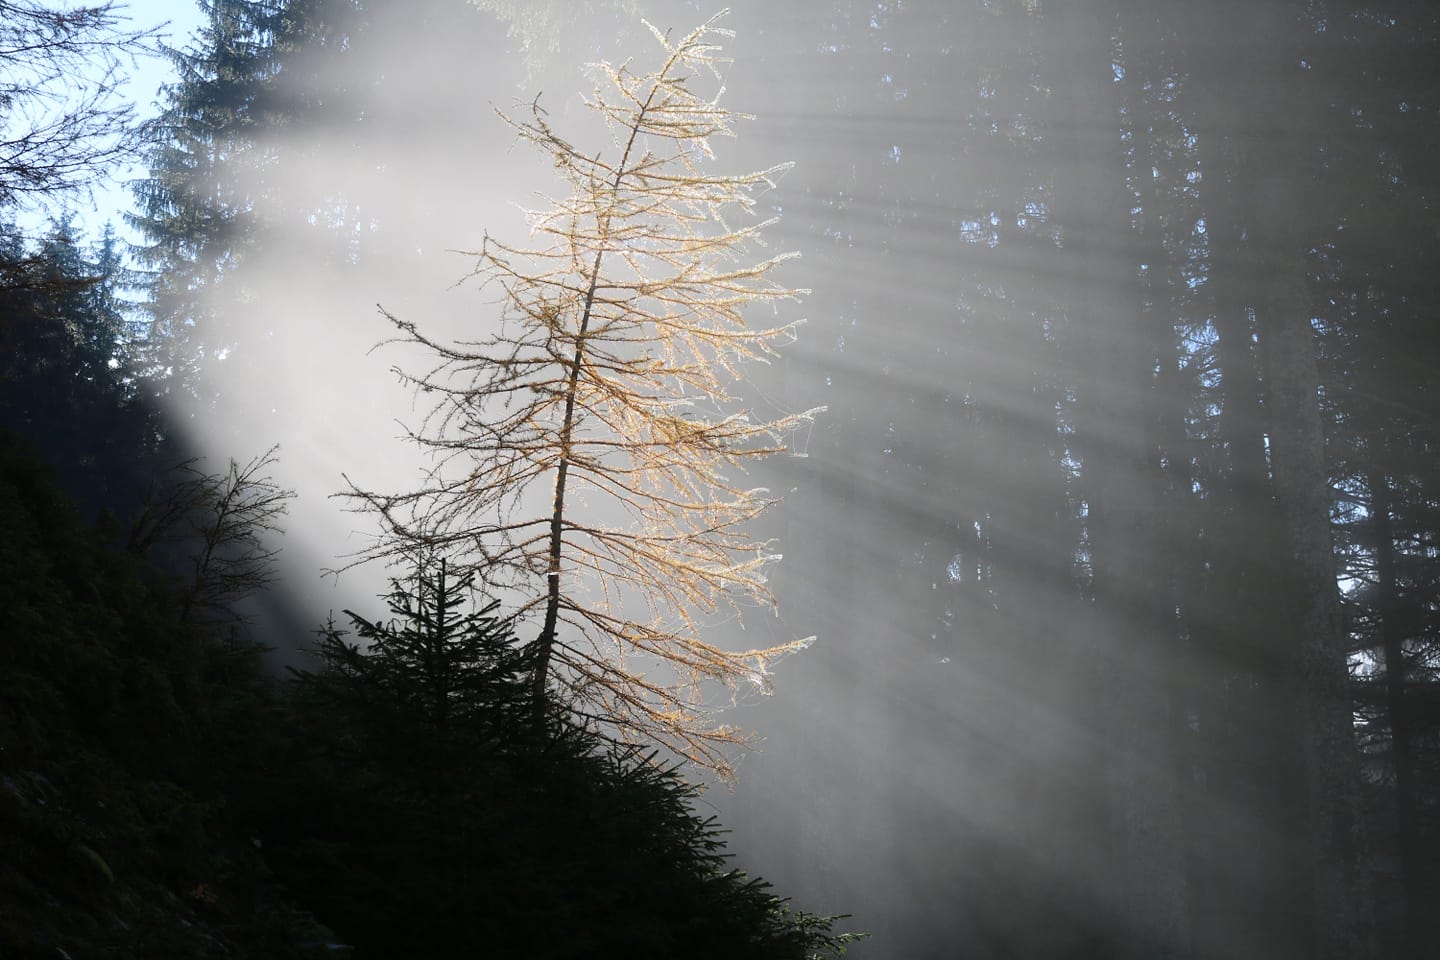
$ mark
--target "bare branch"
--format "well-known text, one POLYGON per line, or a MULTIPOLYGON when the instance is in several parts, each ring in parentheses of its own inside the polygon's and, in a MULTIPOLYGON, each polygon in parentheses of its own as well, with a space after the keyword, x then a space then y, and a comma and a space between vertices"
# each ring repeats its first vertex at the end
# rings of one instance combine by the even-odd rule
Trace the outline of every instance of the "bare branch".
POLYGON ((295 492, 278 486, 268 472, 277 462, 278 445, 243 464, 231 459, 224 474, 205 473, 194 459, 176 465, 169 480, 157 487, 131 529, 129 548, 142 554, 163 543, 180 548, 190 570, 183 588, 181 609, 183 618, 211 624, 245 622, 237 604, 275 580, 273 565, 279 551, 270 540, 282 532, 278 524, 295 492))
POLYGON ((40 0, 0 0, 0 155, 0 204, 42 203, 52 197, 90 186, 121 162, 136 155, 137 146, 131 106, 118 95, 123 70, 146 52, 156 32, 125 29, 116 4, 106 2, 88 6, 48 5, 40 0))
POLYGON ((487 235, 475 256, 474 282, 498 295, 503 333, 478 342, 442 343, 390 314, 399 342, 419 345, 434 359, 430 368, 401 377, 434 403, 411 437, 434 457, 426 482, 414 491, 384 495, 352 485, 347 497, 382 521, 386 536, 356 559, 398 559, 418 547, 455 554, 458 564, 516 592, 518 608, 543 612, 534 681, 537 709, 570 709, 578 716, 603 717, 608 733, 627 740, 651 740, 727 775, 726 751, 744 739, 737 730, 712 723, 713 694, 767 689, 770 664, 804 643, 732 652, 700 640, 703 622, 719 613, 774 605, 763 571, 777 557, 770 542, 750 539, 745 527, 773 501, 729 479, 747 460, 784 450, 784 438, 818 410, 759 420, 735 409, 730 390, 748 361, 766 359, 795 334, 799 321, 752 327, 743 316, 748 307, 795 299, 805 292, 775 283, 770 274, 793 254, 755 257, 766 221, 733 228, 729 221, 752 217, 758 192, 771 188, 786 165, 741 175, 708 174, 711 136, 728 136, 736 115, 691 90, 691 79, 721 63, 715 38, 729 35, 712 20, 676 42, 656 31, 666 57, 658 71, 642 75, 606 63, 596 66, 602 86, 586 102, 608 122, 618 153, 609 157, 586 152, 557 135, 537 105, 525 120, 503 117, 519 136, 551 160, 570 193, 529 214, 532 247, 505 244, 487 235))

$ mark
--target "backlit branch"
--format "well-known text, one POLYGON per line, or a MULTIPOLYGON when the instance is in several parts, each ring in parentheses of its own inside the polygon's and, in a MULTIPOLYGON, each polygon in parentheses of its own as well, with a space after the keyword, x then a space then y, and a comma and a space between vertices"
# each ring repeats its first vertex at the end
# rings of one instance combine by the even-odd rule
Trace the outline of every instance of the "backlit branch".
POLYGON ((475 256, 475 282, 496 294, 503 322, 498 335, 471 342, 445 343, 392 316, 400 341, 421 345, 434 359, 428 370, 400 375, 435 404, 410 436, 434 456, 426 482, 414 491, 385 495, 354 487, 348 495, 381 518, 388 536, 357 560, 400 557, 419 544, 451 555, 498 586, 516 591, 518 610, 544 616, 536 647, 534 689, 537 711, 567 707, 626 739, 655 739, 683 755, 725 773, 725 748, 740 739, 736 730, 712 724, 706 707, 716 690, 764 689, 773 660, 802 644, 733 652, 700 640, 702 621, 728 609, 774 604, 763 571, 777 557, 770 542, 751 539, 746 528, 772 501, 764 491, 733 482, 747 461, 784 450, 784 438, 817 410, 765 420, 738 409, 731 390, 749 361, 766 359, 795 334, 796 320, 751 326, 744 311, 796 298, 802 291, 777 284, 771 275, 790 255, 755 257, 766 222, 752 220, 757 192, 771 188, 786 165, 742 175, 709 174, 710 137, 729 136, 736 115, 690 89, 697 74, 722 64, 715 39, 730 35, 712 20, 677 42, 655 30, 666 59, 655 73, 636 74, 626 65, 599 64, 601 86, 586 103, 610 125, 615 154, 588 154, 557 135, 537 103, 525 120, 504 120, 552 162, 570 193, 529 214, 531 243, 521 247, 487 236, 475 256))

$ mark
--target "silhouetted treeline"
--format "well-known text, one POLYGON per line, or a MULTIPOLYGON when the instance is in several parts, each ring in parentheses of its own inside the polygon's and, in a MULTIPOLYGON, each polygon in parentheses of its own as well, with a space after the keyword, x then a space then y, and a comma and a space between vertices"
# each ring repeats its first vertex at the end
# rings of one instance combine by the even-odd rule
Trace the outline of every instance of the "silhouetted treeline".
POLYGON ((0 771, 0 955, 86 958, 371 956, 745 956, 791 958, 844 951, 830 920, 792 910, 762 882, 730 868, 717 823, 694 812, 697 789, 649 755, 614 747, 559 718, 537 718, 525 680, 528 651, 476 596, 472 579, 447 580, 443 562, 396 586, 388 622, 350 615, 365 645, 351 646, 332 624, 315 644, 268 629, 264 640, 315 652, 314 669, 275 679, 239 604, 274 581, 274 540, 292 495, 269 476, 275 451, 215 472, 189 448, 193 435, 228 439, 219 408, 243 401, 207 379, 227 357, 264 357, 262 339, 222 327, 218 298, 244 289, 223 286, 243 256, 254 198, 220 158, 244 154, 256 129, 296 116, 305 105, 271 103, 283 55, 326 34, 303 5, 215 2, 207 31, 174 58, 181 75, 151 136, 152 178, 140 186, 143 275, 131 274, 112 235, 89 247, 62 217, 35 243, 8 226, 0 253, 0 771), (138 306, 123 297, 136 287, 146 295, 138 306))
POLYGON ((413 583, 395 585, 388 622, 351 615, 365 646, 351 645, 333 624, 319 635, 315 667, 283 682, 263 671, 263 649, 236 629, 185 617, 187 587, 116 544, 113 529, 88 527, 26 444, 5 432, 0 455, 0 671, 0 949, 5 955, 93 957, 323 957, 343 945, 362 958, 454 955, 802 957, 844 945, 827 920, 791 910, 761 882, 729 868, 718 825, 694 812, 695 788, 648 757, 608 745, 561 720, 537 726, 525 681, 526 651, 489 606, 475 610, 471 580, 447 580, 444 567, 417 567, 413 583))
POLYGON ((127 516, 144 496, 158 457, 161 435, 157 414, 144 391, 145 377, 136 357, 144 342, 134 334, 135 320, 120 297, 125 275, 120 244, 109 232, 88 250, 67 220, 49 224, 49 236, 35 246, 22 241, 12 221, 2 231, 0 290, 0 426, 29 437, 39 456, 56 467, 62 487, 79 499, 94 519, 103 509, 127 516))

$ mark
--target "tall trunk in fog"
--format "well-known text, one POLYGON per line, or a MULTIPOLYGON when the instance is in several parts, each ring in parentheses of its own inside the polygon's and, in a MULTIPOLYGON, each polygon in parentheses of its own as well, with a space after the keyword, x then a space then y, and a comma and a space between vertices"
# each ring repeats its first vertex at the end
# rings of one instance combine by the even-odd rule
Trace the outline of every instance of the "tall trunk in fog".
POLYGON ((1315 143, 1305 122, 1316 96, 1302 85, 1311 30, 1300 6, 1231 3, 1221 9, 1237 43, 1214 44, 1208 12, 1188 18, 1186 33, 1196 37, 1188 64, 1202 155, 1212 302, 1222 409, 1217 428, 1225 453, 1211 532, 1215 555, 1205 643, 1213 668, 1199 721, 1205 743, 1203 800, 1197 806, 1197 859, 1205 907, 1197 916, 1201 957, 1290 958, 1357 956, 1356 921, 1363 911, 1358 868, 1356 767, 1329 513, 1329 495, 1305 260, 1315 143), (1261 345, 1259 371, 1252 344, 1256 333, 1261 345))
POLYGON ((1268 393, 1274 485, 1288 567, 1277 578, 1277 602, 1286 616, 1288 690, 1281 691, 1294 703, 1300 779, 1300 808, 1293 811, 1297 879, 1305 884, 1304 918, 1309 933, 1300 955, 1321 959, 1366 957, 1371 947, 1362 934, 1368 899, 1362 876, 1357 762, 1349 696, 1345 639, 1338 596, 1330 523, 1330 494, 1324 453, 1325 441, 1319 410, 1315 342, 1302 263, 1296 256, 1288 269, 1274 274, 1260 317, 1264 370, 1268 393))
MULTIPOLYGON (((1418 919, 1422 905, 1413 902, 1423 883, 1419 849, 1421 838, 1417 831, 1417 796, 1415 790, 1415 761, 1410 722, 1407 716, 1405 690, 1407 679, 1403 627, 1399 624, 1396 561, 1390 483, 1382 468, 1373 466, 1367 477, 1371 530, 1374 543, 1375 615, 1384 664, 1384 703, 1390 734, 1390 756, 1394 779, 1397 849, 1400 861, 1402 929, 1411 948, 1418 948, 1421 940, 1418 919)), ((1372 440, 1371 456, 1384 457, 1387 447, 1383 436, 1372 440)))
MULTIPOLYGON (((985 582, 965 585, 986 640, 961 665, 970 674, 996 678, 985 685, 1001 692, 984 712, 992 737, 1003 745, 992 770, 1004 807, 991 813, 1014 850, 1023 851, 998 868, 1005 888, 1019 896, 1007 902, 1003 923, 989 921, 1013 952, 1033 957, 1081 953, 1103 927, 1088 872, 1107 855, 1100 793, 1095 782, 1096 725, 1076 722, 1075 704, 1097 702, 1087 692, 1077 698, 1076 679, 1096 667, 1094 658, 1075 633, 1086 612, 1076 581, 1076 526, 1065 461, 1068 438, 1061 435, 1069 383, 1064 350, 1068 286, 1046 286, 1046 268, 1056 253, 1051 209, 1034 212, 1033 199, 1044 196, 1067 144, 1041 130, 1018 127, 990 139, 992 173, 981 186, 981 202, 995 211, 992 239, 969 256, 981 284, 1000 290, 1004 305, 966 323, 967 338, 956 351, 1004 361, 968 364, 967 392, 981 400, 971 419, 984 444, 986 493, 963 553, 984 558, 985 582)), ((1046 108, 1044 51, 1058 39, 1058 23, 1012 6, 1008 30, 971 40, 983 51, 976 73, 989 88, 983 108, 1005 128, 1013 117, 1035 116, 1046 108)), ((963 500, 975 503, 974 468, 961 462, 952 479, 963 500)), ((955 449, 974 464, 976 443, 961 439, 955 449)))
POLYGON ((1112 947, 1111 956, 1155 958, 1184 956, 1189 939, 1176 761, 1178 719, 1169 695, 1173 636, 1167 628, 1157 571, 1156 511, 1161 489, 1154 420, 1147 409, 1153 395, 1155 362, 1139 289, 1139 262, 1130 241, 1132 197, 1127 181, 1114 33, 1122 6, 1115 0, 1094 0, 1078 9, 1064 7, 1059 23, 1080 58, 1071 68, 1068 168, 1072 173, 1062 195, 1064 240, 1076 295, 1069 308, 1078 341, 1082 417, 1076 431, 1082 453, 1092 578, 1091 594, 1103 731, 1109 741, 1103 755, 1114 844, 1114 875, 1107 879, 1122 940, 1112 947))
MULTIPOLYGON (((1204 749, 1199 759, 1205 773, 1193 835, 1205 906, 1195 922, 1204 935, 1201 956, 1262 960, 1283 951, 1287 925, 1278 921, 1296 894, 1281 866, 1286 859, 1274 845, 1291 813, 1293 726, 1283 663, 1282 617, 1274 605, 1272 572, 1284 566, 1268 466, 1247 295, 1252 274, 1243 261, 1246 249, 1239 226, 1223 223, 1210 231, 1216 253, 1213 259, 1215 354, 1219 369, 1221 410, 1216 438, 1226 453, 1215 466, 1223 470, 1209 500, 1207 536, 1213 559, 1207 574, 1207 603, 1197 614, 1204 697, 1198 718, 1204 749)), ((1233 195, 1237 185, 1216 179, 1217 193, 1233 195)))
MULTIPOLYGON (((1246 118, 1236 86, 1259 82, 1202 47, 1185 62, 1192 79, 1187 94, 1198 132, 1209 266, 1206 291, 1212 318, 1220 411, 1215 427, 1215 452, 1204 526, 1209 562, 1203 572, 1206 595, 1195 611, 1199 742, 1197 760, 1204 775, 1195 788, 1191 828, 1197 896, 1195 904, 1196 955, 1231 960, 1289 955, 1295 925, 1280 918, 1293 915, 1297 888, 1283 866, 1289 861, 1279 846, 1292 812, 1294 728, 1283 666, 1282 618, 1274 604, 1272 572, 1285 566, 1266 451, 1267 442, 1252 318, 1264 272, 1247 217, 1254 212, 1256 172, 1238 160, 1251 146, 1253 118, 1246 118)), ((1243 19, 1243 6, 1235 6, 1227 14, 1243 19)))
POLYGON ((1308 251, 1319 226, 1318 172, 1326 145, 1313 137, 1325 99, 1306 69, 1316 30, 1301 6, 1278 5, 1246 9, 1246 25, 1256 37, 1270 37, 1248 72, 1270 94, 1246 112, 1245 121, 1259 134, 1244 162, 1252 165, 1255 185, 1249 225, 1264 278, 1254 289, 1266 406, 1272 484, 1278 521, 1279 565, 1272 578, 1275 611, 1283 618, 1274 634, 1258 638, 1266 647, 1265 665, 1278 677, 1268 700, 1267 729, 1274 742, 1268 796, 1287 807, 1271 810, 1286 873, 1276 878, 1294 893, 1278 926, 1293 925, 1292 934, 1278 945, 1289 957, 1350 958, 1367 956, 1368 897, 1361 854, 1358 767, 1348 683, 1346 637, 1340 609, 1331 528, 1331 492, 1320 404, 1316 337, 1310 300, 1308 251))
POLYGON ((1194 483, 1186 421, 1191 376, 1185 369, 1177 328, 1189 310, 1182 236, 1176 229, 1187 217, 1186 185, 1193 158, 1179 143, 1180 126, 1170 91, 1175 77, 1173 23, 1152 0, 1120 0, 1118 33, 1124 76, 1120 78, 1137 216, 1132 268, 1141 278, 1137 337, 1141 351, 1135 371, 1138 382, 1148 381, 1148 396, 1141 398, 1142 476, 1152 499, 1153 515, 1143 534, 1148 560, 1136 589, 1143 589, 1152 651, 1147 660, 1155 690, 1148 692, 1159 728, 1154 737, 1161 804, 1157 844, 1164 844, 1160 881, 1169 913, 1158 949, 1143 955, 1189 956, 1196 934, 1193 921, 1194 884, 1189 869, 1187 805, 1191 788, 1186 726, 1193 703, 1193 648, 1181 618, 1183 591, 1195 542, 1194 483))

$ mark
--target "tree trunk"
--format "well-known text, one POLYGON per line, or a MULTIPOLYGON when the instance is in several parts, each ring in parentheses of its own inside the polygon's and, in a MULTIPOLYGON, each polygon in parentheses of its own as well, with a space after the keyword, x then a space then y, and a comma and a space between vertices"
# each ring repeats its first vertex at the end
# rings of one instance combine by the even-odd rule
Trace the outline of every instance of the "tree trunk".
POLYGON ((1140 289, 1138 251, 1134 249, 1119 85, 1112 68, 1121 7, 1117 0, 1093 0, 1076 13, 1066 6, 1059 15, 1062 33, 1082 58, 1072 66, 1068 122, 1075 141, 1067 145, 1068 195, 1062 200, 1069 276, 1081 277, 1068 311, 1077 335, 1081 413, 1076 432, 1082 458, 1091 565, 1092 632, 1102 719, 1097 734, 1106 739, 1102 759, 1113 849, 1112 865, 1100 879, 1109 888, 1111 919, 1119 936, 1108 956, 1154 959, 1186 956, 1190 937, 1177 770, 1179 721, 1171 698, 1174 638, 1159 577, 1156 519, 1163 483, 1155 446, 1157 425, 1148 407, 1154 396, 1155 357, 1140 289))
MULTIPOLYGON (((1402 629, 1399 622, 1392 506, 1389 480, 1382 469, 1373 466, 1367 478, 1370 494, 1370 519, 1374 542, 1376 591, 1374 609, 1384 662, 1385 709, 1390 731, 1390 756, 1394 779, 1396 853, 1400 862, 1400 928, 1405 946, 1412 951, 1420 950, 1420 905, 1414 902, 1423 882, 1417 815, 1418 806, 1415 785, 1415 758, 1405 700, 1407 676, 1402 629)), ((1384 438, 1371 440, 1382 458, 1386 451, 1384 438)))
POLYGON ((1340 960, 1373 955, 1368 926, 1368 892, 1362 884, 1357 758, 1349 693, 1346 647, 1337 587, 1330 523, 1330 493, 1325 458, 1325 440, 1319 409, 1315 342, 1302 264, 1292 262, 1290 269, 1275 271, 1261 315, 1261 341, 1270 418, 1272 471, 1287 567, 1277 575, 1277 602, 1286 618, 1282 666, 1285 671, 1278 694, 1293 706, 1287 733, 1294 731, 1298 777, 1286 846, 1294 852, 1293 879, 1301 892, 1294 957, 1340 960))

